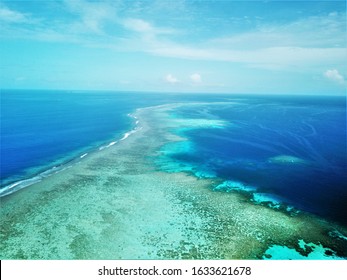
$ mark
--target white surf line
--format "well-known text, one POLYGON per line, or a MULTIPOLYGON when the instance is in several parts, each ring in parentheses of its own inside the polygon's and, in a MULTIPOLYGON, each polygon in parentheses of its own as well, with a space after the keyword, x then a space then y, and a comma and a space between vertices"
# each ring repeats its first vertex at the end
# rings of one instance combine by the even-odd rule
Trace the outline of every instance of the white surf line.
POLYGON ((9 189, 13 188, 18 185, 22 182, 24 181, 20 181, 15 183, 14 183, 7 188, 9 189))
MULTIPOLYGON (((51 169, 47 170, 32 178, 27 179, 16 182, 11 184, 0 190, 0 197, 6 195, 10 194, 16 191, 29 186, 35 183, 39 182, 45 177, 47 177, 53 174, 56 174, 64 170, 71 168, 73 165, 64 166, 64 165, 59 168, 55 166, 51 169), (58 170, 52 171, 58 168, 58 170)), ((183 106, 196 105, 206 105, 211 103, 171 103, 154 106, 152 106, 141 108, 137 108, 136 111, 140 111, 144 109, 163 109, 174 108, 183 106)), ((143 127, 136 126, 135 128, 125 133, 123 137, 118 141, 114 141, 110 142, 107 146, 101 146, 98 150, 100 151, 106 148, 108 148, 114 145, 120 141, 127 139, 131 135, 138 131, 140 131, 143 127)), ((128 116, 136 119, 136 125, 140 124, 139 123, 138 117, 134 115, 129 113, 128 116)), ((81 159, 87 156, 89 154, 84 152, 79 158, 81 159)), ((233 103, 231 102, 217 102, 213 104, 220 103, 218 104, 225 103, 233 103)))
MULTIPOLYGON (((8 195, 19 190, 27 187, 35 183, 40 182, 43 178, 53 175, 51 174, 56 174, 64 170, 71 168, 74 164, 66 166, 63 165, 59 167, 55 166, 54 167, 43 172, 31 178, 18 181, 9 185, 4 187, 5 188, 0 189, 0 197, 8 195)), ((106 148, 108 148, 114 145, 120 141, 122 141, 129 137, 129 136, 142 129, 142 127, 135 127, 135 128, 125 133, 123 137, 119 140, 113 141, 108 144, 109 145, 99 147, 98 150, 100 151, 106 148)), ((137 120, 136 125, 139 123, 136 116, 132 115, 133 114, 128 114, 128 116, 133 118, 137 120)), ((79 156, 80 160, 81 159, 85 158, 88 154, 89 153, 85 153, 79 156)))
POLYGON ((5 187, 0 190, 0 197, 2 197, 13 193, 17 191, 27 187, 33 184, 40 182, 43 178, 43 177, 39 175, 32 178, 23 180, 13 183, 8 186, 5 187))
POLYGON ((124 134, 124 136, 118 141, 123 141, 124 140, 137 131, 139 129, 134 129, 130 131, 124 134))
POLYGON ((107 148, 112 146, 116 144, 118 141, 112 141, 114 142, 110 142, 106 147, 107 148))

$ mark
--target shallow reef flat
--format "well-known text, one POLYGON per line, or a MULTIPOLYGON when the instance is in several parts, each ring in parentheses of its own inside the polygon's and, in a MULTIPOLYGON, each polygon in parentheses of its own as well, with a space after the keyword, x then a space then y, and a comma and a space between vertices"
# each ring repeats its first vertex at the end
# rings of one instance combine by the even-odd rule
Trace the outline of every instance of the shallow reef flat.
POLYGON ((169 117, 178 106, 190 106, 182 104, 170 104, 137 110, 133 115, 138 121, 136 131, 127 138, 103 150, 89 154, 78 163, 31 186, 5 197, 1 197, 1 230, 0 259, 263 259, 276 258, 275 252, 281 250, 281 258, 295 258, 298 254, 305 257, 338 259, 347 257, 347 229, 340 225, 334 224, 304 212, 293 215, 287 212, 253 203, 240 193, 215 191, 215 187, 223 183, 219 178, 198 178, 189 173, 179 172, 172 173, 161 171, 156 164, 156 160, 161 154, 161 147, 172 142, 182 142, 186 140, 173 132, 177 129, 206 126, 222 127, 224 122, 209 120, 185 120, 169 117), (322 254, 313 253, 317 247, 322 254))
POLYGON ((268 159, 268 161, 273 163, 294 164, 308 164, 308 162, 302 159, 292 156, 285 155, 281 155, 279 156, 273 157, 268 159))

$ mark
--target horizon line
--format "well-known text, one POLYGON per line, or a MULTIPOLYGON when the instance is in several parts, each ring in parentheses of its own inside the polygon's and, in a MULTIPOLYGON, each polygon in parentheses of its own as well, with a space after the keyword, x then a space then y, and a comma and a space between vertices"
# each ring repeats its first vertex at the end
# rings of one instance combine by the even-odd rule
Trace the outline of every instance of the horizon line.
POLYGON ((188 91, 183 91, 151 90, 132 90, 110 89, 54 89, 32 88, 0 88, 0 93, 3 91, 45 91, 68 92, 75 93, 90 92, 100 92, 125 93, 152 94, 174 94, 179 95, 183 94, 202 95, 214 94, 225 95, 257 95, 280 96, 325 96, 329 97, 333 96, 340 97, 347 97, 346 91, 344 94, 332 93, 283 93, 277 92, 279 93, 270 92, 272 93, 264 92, 257 92, 259 93, 251 92, 220 92, 188 91))

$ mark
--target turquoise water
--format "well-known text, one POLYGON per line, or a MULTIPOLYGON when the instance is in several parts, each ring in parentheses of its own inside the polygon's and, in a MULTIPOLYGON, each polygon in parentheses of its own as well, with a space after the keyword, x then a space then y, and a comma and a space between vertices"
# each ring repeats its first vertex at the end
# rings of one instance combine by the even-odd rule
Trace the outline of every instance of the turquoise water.
POLYGON ((189 140, 174 144, 170 144, 163 148, 163 156, 157 163, 166 162, 161 167, 168 172, 189 171, 198 177, 225 179, 225 183, 215 187, 219 191, 236 191, 245 193, 253 202, 280 209, 299 209, 323 216, 346 225, 347 217, 347 165, 346 142, 346 110, 344 97, 247 97, 230 99, 231 103, 205 104, 193 108, 188 106, 182 107, 174 112, 174 118, 206 118, 225 121, 227 125, 222 129, 213 127, 182 130, 175 132, 189 140))
POLYGON ((44 176, 61 168, 70 161, 75 161, 100 148, 122 138, 124 134, 135 126, 135 120, 128 115, 138 108, 180 101, 201 100, 212 100, 216 97, 201 97, 194 95, 185 95, 126 92, 73 91, 35 90, 7 90, 1 89, 0 93, 1 117, 1 148, 0 153, 1 157, 0 172, 1 176, 0 193, 6 188, 13 186, 13 190, 18 187, 17 182, 25 186, 38 180, 44 171, 44 176))
POLYGON ((17 91, 1 90, 1 187, 15 186, 19 180, 30 180, 37 175, 59 167, 70 161, 80 160, 88 154, 121 139, 125 133, 134 127, 136 121, 128 115, 138 108, 171 103, 183 103, 187 105, 172 110, 172 119, 187 122, 194 128, 183 128, 172 132, 186 138, 186 141, 175 142, 162 147, 162 154, 156 161, 160 169, 170 172, 182 171, 191 173, 200 178, 217 178, 225 183, 215 187, 215 191, 235 191, 244 193, 252 202, 282 209, 297 209, 311 212, 344 224, 347 218, 346 101, 344 97, 317 97, 225 95, 146 94, 117 92, 17 91), (221 121, 223 125, 208 124, 204 126, 194 126, 194 119, 221 121))
POLYGON ((129 93, 2 91, 1 138, 7 140, 1 146, 1 171, 6 170, 10 161, 16 169, 5 178, 2 173, 2 182, 8 181, 11 187, 3 184, 3 196, 24 187, 29 190, 2 197, 5 245, 4 255, 16 258, 95 258, 95 252, 100 252, 99 257, 112 256, 121 248, 120 256, 134 256, 134 243, 145 248, 138 258, 150 256, 156 249, 161 258, 188 257, 182 253, 189 249, 181 244, 192 244, 193 248, 205 248, 210 257, 237 258, 248 257, 270 259, 339 259, 346 256, 346 230, 335 222, 345 225, 346 203, 345 104, 342 98, 278 98, 265 96, 209 95, 169 95, 129 93), (30 185, 62 167, 70 169, 37 184, 31 193, 30 185), (324 222, 300 210, 306 210, 326 218, 324 222), (134 111, 137 108, 159 104, 170 104, 163 106, 134 111), (177 248, 178 255, 173 254, 172 247, 182 238, 177 248), (153 172, 153 162, 159 170, 167 172, 153 172), (127 139, 128 135, 139 129, 137 133, 127 139), (168 174, 182 171, 188 174, 168 174), (163 254, 163 248, 167 248, 167 254, 163 254), (206 247, 207 241, 214 246, 206 247))
POLYGON ((270 248, 266 250, 265 255, 264 253, 263 259, 286 260, 344 260, 344 258, 338 257, 335 252, 327 248, 324 248, 321 244, 307 243, 303 240, 299 240, 299 246, 302 251, 301 253, 296 250, 292 248, 289 248, 285 246, 275 245, 270 246, 270 248))
POLYGON ((1 90, 1 166, 0 170, 1 176, 1 188, 22 180, 26 180, 38 174, 57 168, 66 163, 84 157, 88 153, 121 138, 123 134, 134 127, 134 120, 127 115, 137 108, 164 103, 166 98, 158 98, 158 95, 148 94, 144 97, 138 93, 124 92, 63 91, 41 90, 1 90))

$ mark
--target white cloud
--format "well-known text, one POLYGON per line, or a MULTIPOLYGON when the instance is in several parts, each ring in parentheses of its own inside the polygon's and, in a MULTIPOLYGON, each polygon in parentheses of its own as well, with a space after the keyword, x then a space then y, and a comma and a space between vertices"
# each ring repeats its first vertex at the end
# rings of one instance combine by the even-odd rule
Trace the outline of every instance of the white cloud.
POLYGON ((273 69, 284 69, 297 71, 300 69, 313 68, 320 65, 329 64, 337 64, 347 60, 347 53, 345 48, 310 48, 288 47, 281 47, 263 48, 251 50, 220 49, 216 46, 213 48, 198 48, 186 47, 181 45, 167 43, 166 45, 158 45, 158 47, 151 49, 150 52, 156 55, 196 60, 224 61, 227 62, 243 63, 249 67, 255 68, 261 68, 268 69, 270 64, 273 69))
POLYGON ((193 83, 201 83, 202 81, 201 75, 197 73, 195 73, 191 75, 190 78, 193 83))
POLYGON ((103 2, 95 1, 97 2, 92 2, 77 0, 64 0, 65 9, 66 7, 70 12, 79 16, 78 20, 71 24, 69 28, 72 32, 79 33, 93 32, 94 33, 101 34, 105 33, 103 29, 105 22, 110 21, 117 19, 117 7, 116 9, 117 2, 103 2))
POLYGON ((147 22, 141 19, 138 19, 131 18, 124 20, 124 26, 129 29, 138 32, 149 32, 153 31, 153 28, 150 23, 147 22))
POLYGON ((341 75, 337 69, 332 69, 325 71, 324 76, 330 80, 339 84, 344 84, 346 83, 345 78, 341 75))
POLYGON ((0 9, 0 21, 2 21, 12 23, 23 23, 28 21, 28 19, 26 15, 22 13, 15 11, 3 6, 1 6, 0 9))
MULTIPOLYGON (((48 17, 34 28, 24 25, 20 28, 11 28, 11 23, 24 22, 33 16, 25 14, 0 6, 0 20, 10 23, 2 32, 10 37, 22 37, 46 41, 63 41, 86 45, 90 47, 107 48, 130 52, 143 52, 158 56, 195 60, 222 61, 242 64, 246 67, 273 70, 305 71, 312 68, 319 73, 326 69, 327 65, 333 65, 337 67, 347 60, 347 55, 345 41, 345 13, 334 13, 324 16, 307 18, 282 25, 276 24, 258 26, 252 31, 236 35, 231 35, 220 38, 211 37, 199 42, 180 41, 180 35, 187 36, 190 29, 184 31, 170 27, 157 25, 156 21, 149 22, 140 18, 141 14, 137 13, 122 13, 122 2, 114 1, 101 2, 74 0, 67 0, 60 4, 68 11, 77 16, 72 19, 51 21, 48 17), (112 30, 122 28, 127 29, 116 37, 112 30), (89 36, 90 34, 99 36, 95 37, 89 36)), ((166 80, 171 83, 178 83, 177 79, 169 74, 166 80)), ((190 77, 192 82, 199 83, 202 79, 197 77, 190 77)), ((335 74, 335 81, 342 81, 335 74)), ((163 2, 158 1, 157 5, 163 2)))
POLYGON ((176 77, 171 74, 167 74, 165 77, 165 81, 169 83, 174 84, 178 83, 179 81, 176 77))
POLYGON ((125 18, 119 22, 127 29, 138 33, 142 36, 142 39, 146 40, 150 40, 157 43, 157 35, 168 35, 172 34, 177 33, 177 30, 170 28, 159 27, 154 25, 149 22, 139 18, 125 18))
POLYGON ((279 70, 304 71, 309 68, 317 70, 317 66, 333 64, 338 65, 347 60, 347 54, 345 42, 345 14, 339 14, 335 13, 328 16, 317 16, 295 21, 284 25, 273 25, 261 26, 254 31, 220 38, 211 38, 202 43, 192 45, 182 44, 172 41, 166 40, 162 40, 152 45, 149 52, 155 55, 187 59, 198 60, 224 61, 229 62, 241 63, 248 67, 266 69, 279 70), (315 26, 314 30, 311 26, 315 26))

